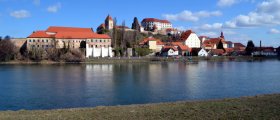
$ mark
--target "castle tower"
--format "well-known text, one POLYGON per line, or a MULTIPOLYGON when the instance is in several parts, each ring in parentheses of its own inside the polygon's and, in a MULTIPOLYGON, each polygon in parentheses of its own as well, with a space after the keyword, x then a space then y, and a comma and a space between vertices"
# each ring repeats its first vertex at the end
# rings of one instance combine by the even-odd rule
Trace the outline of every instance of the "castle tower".
POLYGON ((108 30, 113 29, 114 25, 114 22, 111 16, 109 15, 108 15, 105 20, 105 28, 108 30))

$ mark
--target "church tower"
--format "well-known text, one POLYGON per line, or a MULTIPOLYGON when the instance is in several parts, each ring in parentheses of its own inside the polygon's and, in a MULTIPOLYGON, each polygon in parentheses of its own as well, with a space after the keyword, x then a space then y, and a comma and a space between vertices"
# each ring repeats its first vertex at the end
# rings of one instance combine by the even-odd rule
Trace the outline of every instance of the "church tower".
POLYGON ((108 15, 105 20, 105 27, 108 31, 109 30, 113 29, 114 25, 114 22, 111 16, 109 15, 108 15))
POLYGON ((223 32, 221 32, 221 34, 220 38, 225 39, 223 32))

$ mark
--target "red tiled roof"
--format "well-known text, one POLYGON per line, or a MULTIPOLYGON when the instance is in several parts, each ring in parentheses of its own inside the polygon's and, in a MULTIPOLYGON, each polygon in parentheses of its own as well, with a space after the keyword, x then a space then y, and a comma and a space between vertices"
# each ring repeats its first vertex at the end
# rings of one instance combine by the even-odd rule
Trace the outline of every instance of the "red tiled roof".
POLYGON ((113 20, 111 16, 109 15, 106 17, 106 21, 111 20, 113 20))
POLYGON ((30 36, 27 37, 30 38, 50 38, 54 37, 54 36, 46 34, 46 32, 44 31, 37 31, 33 32, 30 36))
POLYGON ((91 32, 58 32, 55 36, 55 38, 62 39, 88 39, 93 38, 106 39, 110 39, 110 37, 108 35, 104 34, 98 34, 91 32))
POLYGON ((147 37, 149 38, 145 38, 142 42, 138 43, 141 45, 147 44, 149 40, 150 41, 156 41, 157 43, 157 45, 164 45, 164 43, 160 40, 153 37, 147 37))
POLYGON ((211 52, 212 54, 217 55, 223 55, 224 54, 224 50, 222 49, 212 49, 211 52))
POLYGON ((208 40, 206 40, 202 43, 205 44, 218 44, 221 40, 221 38, 211 38, 208 40))
POLYGON ((167 20, 162 20, 154 18, 146 18, 141 21, 143 22, 154 22, 167 23, 171 23, 167 20))
POLYGON ((94 31, 90 28, 85 28, 71 27, 61 27, 55 26, 51 26, 45 31, 48 32, 92 32, 94 31))
POLYGON ((241 43, 234 43, 234 48, 240 47, 244 47, 246 46, 241 43))
POLYGON ((163 46, 162 48, 162 52, 166 52, 170 50, 171 49, 175 50, 173 51, 178 51, 178 49, 176 47, 172 46, 163 46))
POLYGON ((184 44, 181 42, 172 42, 170 43, 174 46, 179 46, 184 44))
POLYGON ((188 46, 184 45, 179 45, 178 47, 183 51, 191 51, 191 50, 188 46))
POLYGON ((183 32, 181 36, 181 40, 183 40, 183 41, 189 38, 189 37, 192 33, 196 33, 191 30, 186 30, 188 31, 183 32))

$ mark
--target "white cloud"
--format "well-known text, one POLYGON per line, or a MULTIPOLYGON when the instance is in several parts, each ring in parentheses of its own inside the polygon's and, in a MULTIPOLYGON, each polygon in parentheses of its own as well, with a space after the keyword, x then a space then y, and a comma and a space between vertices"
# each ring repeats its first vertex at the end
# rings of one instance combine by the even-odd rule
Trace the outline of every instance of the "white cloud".
POLYGON ((220 16, 223 14, 219 11, 210 11, 212 12, 206 11, 193 12, 186 10, 180 13, 174 14, 165 14, 161 15, 166 19, 168 20, 179 21, 190 21, 194 22, 200 20, 202 18, 210 17, 215 16, 220 16))
POLYGON ((256 10, 255 10, 251 12, 246 15, 240 15, 236 17, 232 20, 225 22, 225 23, 224 27, 229 28, 248 27, 256 27, 263 26, 276 25, 280 25, 280 0, 269 0, 262 2, 257 6, 256 10))
POLYGON ((10 16, 20 19, 21 18, 26 18, 31 16, 30 12, 26 10, 17 10, 19 11, 14 11, 10 13, 10 16))
POLYGON ((58 12, 58 11, 61 7, 61 3, 56 3, 56 4, 48 7, 47 10, 49 12, 54 13, 58 12))
POLYGON ((237 0, 219 0, 217 4, 218 6, 223 7, 227 7, 237 3, 239 1, 237 0))
POLYGON ((220 35, 216 32, 203 32, 198 35, 203 36, 207 36, 213 38, 215 38, 219 36, 220 35))
POLYGON ((211 31, 216 30, 221 30, 223 25, 222 23, 216 23, 212 24, 204 24, 198 27, 194 27, 194 29, 198 30, 202 30, 206 31, 211 30, 211 31))
POLYGON ((39 6, 41 2, 41 0, 33 0, 33 4, 39 6))
POLYGON ((276 29, 272 28, 274 29, 271 29, 267 32, 270 34, 280 34, 280 30, 276 29))

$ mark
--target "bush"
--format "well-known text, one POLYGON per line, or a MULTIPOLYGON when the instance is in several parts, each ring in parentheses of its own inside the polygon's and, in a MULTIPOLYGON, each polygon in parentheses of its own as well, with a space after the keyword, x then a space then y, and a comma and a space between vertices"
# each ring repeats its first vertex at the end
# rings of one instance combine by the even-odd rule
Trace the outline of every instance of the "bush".
POLYGON ((135 48, 135 50, 139 57, 140 56, 145 56, 149 54, 151 53, 149 52, 151 52, 149 48, 135 48))
POLYGON ((3 40, 1 41, 0 42, 0 61, 5 61, 14 60, 17 53, 17 49, 15 45, 9 40, 3 40))

